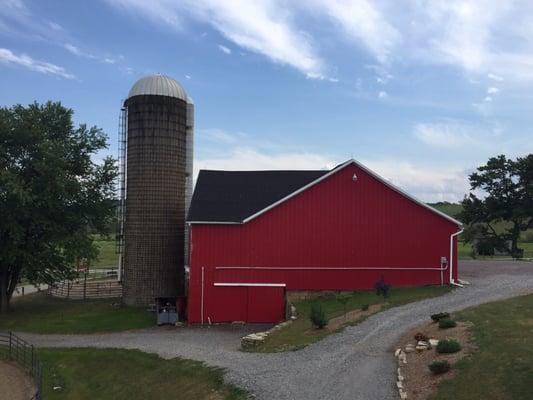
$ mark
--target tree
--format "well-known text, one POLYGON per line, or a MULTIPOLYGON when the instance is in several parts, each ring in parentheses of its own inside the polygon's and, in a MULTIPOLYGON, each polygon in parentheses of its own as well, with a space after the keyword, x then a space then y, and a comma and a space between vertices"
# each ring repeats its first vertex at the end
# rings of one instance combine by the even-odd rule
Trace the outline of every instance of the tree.
POLYGON ((471 192, 462 202, 463 210, 460 217, 464 223, 468 224, 468 228, 465 232, 465 240, 471 242, 475 239, 481 239, 485 244, 503 251, 508 251, 513 257, 520 258, 524 251, 517 246, 521 232, 533 227, 533 154, 523 157, 519 157, 515 160, 508 159, 503 155, 489 159, 486 165, 480 167, 469 176, 471 192), (472 191, 481 191, 484 195, 480 197, 472 191), (511 244, 510 250, 506 244, 509 240, 511 244))
POLYGON ((115 160, 108 157, 97 163, 92 159, 99 151, 107 147, 105 134, 97 127, 88 128, 84 123, 75 128, 72 119, 73 111, 64 107, 59 103, 49 102, 43 105, 35 103, 26 107, 19 105, 8 108, 0 108, 0 312, 7 312, 13 291, 22 277, 33 283, 51 283, 71 276, 76 262, 81 259, 92 260, 97 256, 97 249, 92 240, 91 232, 106 233, 113 215, 114 181, 117 173, 115 160))

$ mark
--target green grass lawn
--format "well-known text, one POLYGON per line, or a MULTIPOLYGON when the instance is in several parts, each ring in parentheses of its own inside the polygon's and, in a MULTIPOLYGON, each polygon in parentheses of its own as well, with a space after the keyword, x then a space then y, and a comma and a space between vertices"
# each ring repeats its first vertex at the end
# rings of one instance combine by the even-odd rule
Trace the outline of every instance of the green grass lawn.
MULTIPOLYGON (((463 242, 458 242, 458 255, 459 259, 472 259, 472 248, 471 244, 467 244, 463 242)), ((518 247, 524 249, 524 258, 533 258, 533 242, 519 242, 518 247)), ((494 259, 511 259, 511 256, 496 256, 492 257, 482 256, 477 256, 476 259, 483 259, 487 260, 494 259)))
MULTIPOLYGON (((309 317, 312 301, 319 301, 328 319, 343 315, 343 307, 335 298, 335 296, 325 296, 315 300, 306 300, 295 303, 299 317, 288 326, 270 335, 261 346, 256 347, 251 351, 264 352, 275 352, 295 350, 302 348, 325 337, 333 332, 326 330, 317 330, 310 334, 309 331, 312 327, 309 317)), ((447 286, 424 286, 426 287, 408 288, 395 288, 391 289, 390 295, 383 309, 392 307, 427 298, 438 296, 448 292, 452 289, 447 286)), ((352 293, 347 305, 347 311, 359 309, 365 304, 369 305, 383 303, 383 298, 377 296, 374 291, 361 291, 352 293)))
POLYGON ((6 330, 42 333, 56 333, 75 334, 119 331, 149 327, 155 325, 155 315, 148 312, 143 308, 120 306, 120 299, 90 300, 84 301, 59 299, 39 293, 13 299, 11 303, 11 311, 6 315, 0 316, 0 330, 6 330))
POLYGON ((91 268, 110 267, 116 267, 118 262, 118 255, 116 252, 115 240, 110 238, 102 238, 98 237, 100 238, 96 238, 95 243, 99 250, 99 254, 97 259, 91 263, 91 268))
POLYGON ((457 314, 458 319, 473 322, 472 330, 474 339, 478 349, 472 356, 458 362, 454 368, 457 372, 453 380, 442 382, 433 400, 445 400, 449 399, 462 400, 480 399, 489 400, 529 400, 533 398, 532 392, 533 376, 533 294, 504 301, 487 304, 466 310, 457 314))
POLYGON ((177 399, 200 400, 242 400, 248 398, 246 393, 223 382, 223 370, 209 367, 200 362, 176 358, 166 360, 155 355, 133 350, 105 349, 85 349, 39 349, 38 353, 44 366, 44 398, 48 400, 123 400, 177 399), (58 386, 63 389, 54 391, 53 386, 58 386))

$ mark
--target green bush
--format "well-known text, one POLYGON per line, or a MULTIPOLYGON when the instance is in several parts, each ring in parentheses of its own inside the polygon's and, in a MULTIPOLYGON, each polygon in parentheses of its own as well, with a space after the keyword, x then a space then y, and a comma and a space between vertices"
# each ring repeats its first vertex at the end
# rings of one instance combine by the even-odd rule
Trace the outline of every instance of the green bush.
POLYGON ((367 311, 369 308, 369 304, 364 304, 361 306, 361 310, 363 311, 367 311))
POLYGON ((440 340, 436 348, 437 352, 442 354, 455 353, 461 350, 461 346, 459 342, 454 339, 443 339, 445 340, 440 340))
POLYGON ((439 320, 439 328, 442 329, 447 329, 452 328, 457 326, 457 323, 453 320, 449 318, 446 318, 439 320))
POLYGON ((382 276, 380 280, 379 280, 375 283, 374 287, 378 296, 383 296, 384 300, 385 300, 389 297, 392 286, 391 284, 386 283, 384 277, 382 276))
POLYGON ((451 367, 448 361, 446 360, 436 360, 429 364, 428 367, 433 374, 440 374, 445 373, 449 371, 451 367))
POLYGON ((321 304, 317 302, 316 302, 312 304, 311 308, 310 319, 313 325, 320 329, 324 328, 326 326, 328 322, 325 313, 322 308, 321 304))
POLYGON ((347 304, 351 298, 351 295, 347 293, 340 293, 336 295, 336 299, 343 307, 343 313, 345 317, 346 315, 347 309, 347 304))
POLYGON ((450 314, 446 312, 442 312, 435 314, 431 315, 431 319, 435 322, 439 322, 442 319, 450 318, 450 314))

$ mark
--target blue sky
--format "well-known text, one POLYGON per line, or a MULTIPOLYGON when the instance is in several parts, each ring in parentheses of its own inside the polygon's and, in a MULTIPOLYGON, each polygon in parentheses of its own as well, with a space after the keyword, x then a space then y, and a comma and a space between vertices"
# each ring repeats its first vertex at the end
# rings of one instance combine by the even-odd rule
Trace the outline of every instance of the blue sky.
POLYGON ((179 81, 196 103, 195 168, 246 169, 318 169, 330 167, 349 158, 355 158, 404 189, 426 201, 460 200, 468 189, 466 175, 492 155, 504 153, 512 157, 533 152, 531 129, 533 121, 533 3, 528 1, 430 1, 312 0, 304 1, 128 0, 60 1, 0 0, 0 106, 57 100, 74 109, 76 121, 101 126, 110 137, 110 153, 116 155, 117 128, 120 105, 135 81, 146 74, 163 73, 179 81))

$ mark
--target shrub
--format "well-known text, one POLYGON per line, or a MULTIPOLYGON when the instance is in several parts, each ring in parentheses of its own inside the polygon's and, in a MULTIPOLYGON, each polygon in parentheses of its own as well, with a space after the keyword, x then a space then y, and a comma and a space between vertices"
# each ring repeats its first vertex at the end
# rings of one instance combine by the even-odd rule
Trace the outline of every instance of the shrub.
POLYGON ((431 319, 435 322, 439 322, 442 319, 450 318, 450 314, 446 312, 442 312, 435 314, 431 315, 431 319))
POLYGON ((439 320, 439 328, 442 329, 447 329, 451 328, 456 327, 457 323, 453 320, 449 318, 446 318, 439 320))
POLYGON ((443 339, 445 340, 440 340, 435 350, 439 353, 446 354, 451 353, 455 353, 461 350, 461 346, 459 342, 454 339, 443 339))
POLYGON ((347 293, 340 293, 336 295, 336 299, 343 307, 344 318, 345 316, 346 318, 346 311, 347 313, 346 307, 347 309, 347 304, 351 298, 351 295, 347 293))
POLYGON ((317 302, 316 302, 312 304, 311 308, 310 319, 313 325, 320 329, 324 328, 326 326, 328 322, 324 311, 323 310, 321 305, 317 302))
POLYGON ((364 304, 361 306, 361 310, 363 311, 367 311, 369 308, 369 304, 364 304))
POLYGON ((376 294, 379 296, 383 296, 384 300, 388 298, 390 294, 391 285, 386 283, 383 276, 382 276, 380 280, 379 280, 375 283, 374 287, 376 290, 376 294))
POLYGON ((419 341, 426 341, 426 343, 429 339, 429 337, 423 333, 419 332, 414 335, 414 339, 418 342, 419 341))
POLYGON ((451 367, 448 361, 446 360, 436 360, 429 364, 428 367, 433 374, 440 374, 445 373, 449 371, 451 367))

